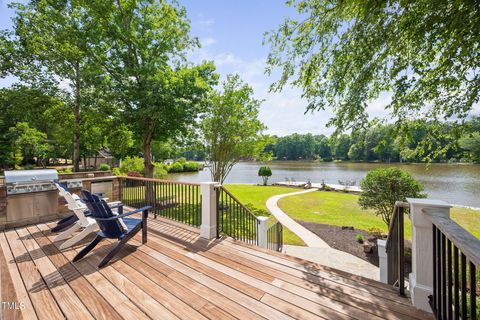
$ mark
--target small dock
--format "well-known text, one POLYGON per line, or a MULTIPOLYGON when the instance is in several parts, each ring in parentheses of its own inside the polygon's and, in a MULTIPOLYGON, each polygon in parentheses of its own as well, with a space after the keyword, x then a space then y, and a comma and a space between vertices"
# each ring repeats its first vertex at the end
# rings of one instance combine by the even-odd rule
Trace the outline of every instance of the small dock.
MULTIPOLYGON (((356 193, 361 193, 362 189, 358 186, 346 186, 339 184, 335 184, 325 183, 325 185, 334 191, 344 191, 356 193)), ((304 181, 285 181, 283 182, 278 182, 274 183, 274 185, 290 187, 301 188, 307 188, 308 182, 304 181)), ((323 189, 323 187, 322 183, 310 183, 310 187, 313 188, 323 189)))

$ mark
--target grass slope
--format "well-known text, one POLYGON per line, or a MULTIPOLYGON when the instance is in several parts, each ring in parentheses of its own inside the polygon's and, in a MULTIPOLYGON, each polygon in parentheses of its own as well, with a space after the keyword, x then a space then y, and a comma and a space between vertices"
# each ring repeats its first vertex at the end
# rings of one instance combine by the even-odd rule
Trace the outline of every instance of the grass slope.
MULTIPOLYGON (((388 228, 380 217, 376 216, 372 210, 362 210, 358 204, 358 195, 335 192, 327 192, 319 191, 280 199, 279 203, 279 207, 295 219, 312 222, 340 226, 352 226, 358 229, 366 230, 371 227, 375 227, 387 232, 388 228)), ((451 211, 451 215, 452 219, 478 238, 480 238, 480 212, 475 210, 455 207, 451 211)), ((405 221, 405 237, 411 240, 411 226, 408 217, 405 221)))
MULTIPOLYGON (((294 192, 299 190, 283 187, 263 186, 247 185, 233 184, 229 184, 225 187, 236 197, 244 204, 250 204, 259 209, 267 210, 266 205, 266 201, 271 197, 275 195, 286 193, 294 192)), ((288 229, 284 227, 284 244, 297 245, 305 245, 305 243, 297 236, 288 229)))

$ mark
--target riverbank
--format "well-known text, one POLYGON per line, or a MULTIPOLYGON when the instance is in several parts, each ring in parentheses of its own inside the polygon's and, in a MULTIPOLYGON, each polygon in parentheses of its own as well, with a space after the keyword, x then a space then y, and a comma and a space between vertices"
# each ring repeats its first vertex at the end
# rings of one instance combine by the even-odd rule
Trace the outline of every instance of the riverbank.
MULTIPOLYGON (((355 180, 358 187, 362 179, 364 179, 367 172, 378 168, 397 167, 410 173, 418 181, 424 185, 425 191, 430 198, 439 199, 455 204, 473 207, 480 207, 480 197, 477 196, 480 189, 480 165, 433 164, 427 169, 425 164, 393 164, 371 163, 354 163, 350 162, 338 163, 309 162, 305 161, 273 161, 268 164, 272 171, 272 175, 269 180, 269 184, 277 182, 296 181, 310 181, 318 183, 324 182, 328 184, 339 184, 338 181, 355 180)), ((258 170, 261 164, 257 162, 249 162, 245 161, 235 165, 225 181, 226 184, 259 184, 263 181, 258 175, 258 170)), ((169 175, 168 179, 187 182, 199 182, 211 180, 210 171, 207 169, 196 173, 169 175)))

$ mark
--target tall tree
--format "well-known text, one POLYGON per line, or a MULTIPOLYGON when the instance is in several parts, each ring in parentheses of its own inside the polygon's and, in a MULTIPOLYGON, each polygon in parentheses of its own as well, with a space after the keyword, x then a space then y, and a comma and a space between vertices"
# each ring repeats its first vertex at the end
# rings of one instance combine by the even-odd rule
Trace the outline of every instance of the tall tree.
POLYGON ((328 125, 335 125, 339 132, 351 128, 358 128, 368 120, 366 109, 368 102, 386 92, 391 93, 391 100, 386 107, 391 112, 391 118, 401 121, 415 117, 445 119, 460 121, 471 113, 473 105, 479 101, 480 93, 480 8, 478 1, 418 0, 414 1, 342 0, 289 0, 286 4, 297 8, 299 19, 286 18, 276 31, 267 33, 265 40, 271 47, 266 69, 269 74, 279 67, 282 76, 272 86, 272 90, 279 91, 289 83, 301 88, 308 101, 308 110, 321 110, 332 106, 334 114, 328 125))
POLYGON ((201 123, 201 129, 207 150, 208 159, 211 163, 210 169, 213 181, 223 183, 229 173, 235 164, 244 159, 251 159, 260 155, 269 141, 268 137, 261 135, 262 131, 266 128, 258 118, 259 109, 261 102, 253 97, 253 90, 247 84, 243 83, 238 75, 230 75, 224 83, 222 92, 214 92, 210 95, 208 111, 201 123))
POLYGON ((85 1, 91 20, 97 27, 97 32, 92 35, 93 50, 96 61, 102 64, 104 70, 109 75, 110 83, 114 96, 123 107, 124 118, 138 138, 141 139, 145 166, 145 176, 153 177, 152 150, 152 140, 165 141, 171 137, 185 133, 195 120, 202 109, 202 101, 205 95, 217 81, 213 64, 209 63, 193 66, 184 64, 186 50, 198 46, 198 41, 189 37, 190 25, 184 8, 164 1, 144 0, 125 0, 121 1, 109 0, 98 0, 94 1, 85 1))
POLYGON ((68 87, 69 99, 74 120, 72 131, 74 171, 79 171, 79 165, 81 142, 82 111, 85 107, 84 94, 85 90, 92 87, 92 80, 97 79, 99 70, 89 57, 88 33, 95 31, 87 12, 81 7, 78 1, 58 1, 38 0, 23 4, 16 3, 11 5, 16 11, 14 19, 14 32, 9 34, 4 31, 2 39, 3 50, 7 55, 2 62, 4 71, 9 66, 11 72, 27 82, 34 83, 40 83, 47 79, 51 82, 68 87))

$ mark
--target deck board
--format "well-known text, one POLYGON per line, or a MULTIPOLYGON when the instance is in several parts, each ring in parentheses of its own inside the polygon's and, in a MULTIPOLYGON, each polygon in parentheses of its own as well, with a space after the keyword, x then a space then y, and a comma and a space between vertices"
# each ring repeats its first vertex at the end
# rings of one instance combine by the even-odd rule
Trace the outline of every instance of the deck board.
POLYGON ((0 232, 0 296, 3 301, 25 302, 24 310, 2 310, 0 316, 4 319, 200 319, 423 319, 430 319, 431 315, 413 308, 407 299, 398 297, 393 288, 377 282, 296 258, 237 242, 231 239, 221 239, 209 242, 200 238, 198 230, 161 218, 148 220, 149 234, 148 242, 142 246, 140 234, 133 238, 118 257, 114 258, 109 265, 99 270, 96 266, 106 253, 114 245, 114 241, 104 240, 88 255, 76 263, 71 262, 75 255, 92 237, 80 244, 65 250, 58 249, 61 242, 53 242, 55 235, 49 232, 54 223, 41 224, 0 232))

